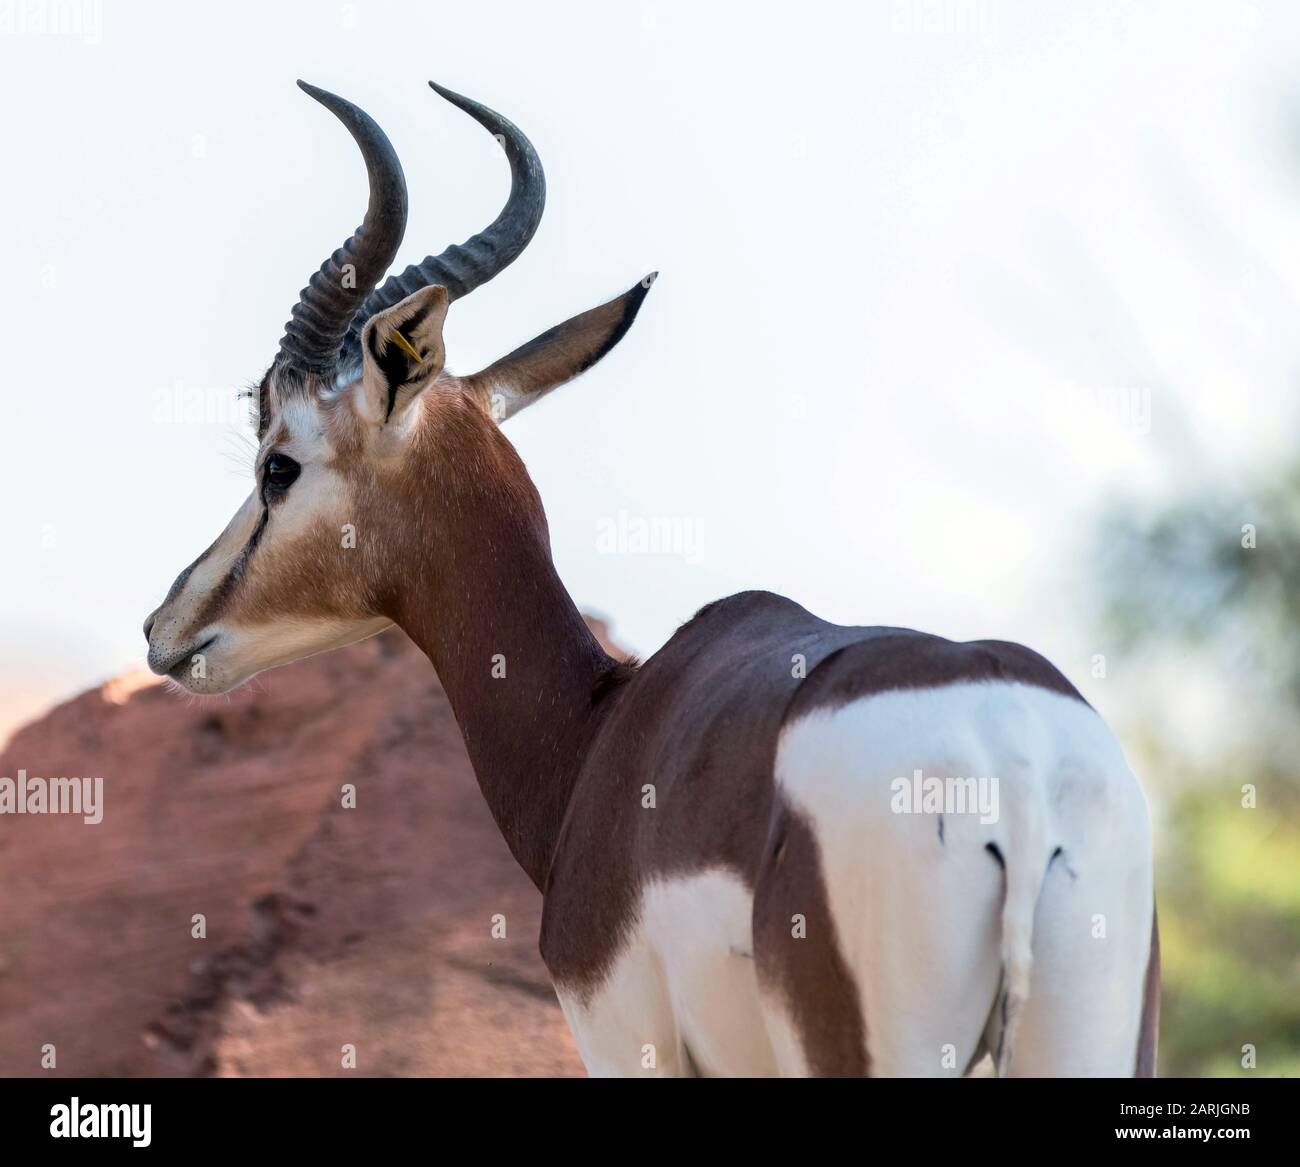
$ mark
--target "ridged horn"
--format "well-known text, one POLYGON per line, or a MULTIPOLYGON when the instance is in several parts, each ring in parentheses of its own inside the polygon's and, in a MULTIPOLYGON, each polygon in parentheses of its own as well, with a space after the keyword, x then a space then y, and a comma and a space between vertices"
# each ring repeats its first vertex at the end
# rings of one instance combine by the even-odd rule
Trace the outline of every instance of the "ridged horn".
POLYGON ((279 345, 285 363, 301 372, 327 375, 335 369, 353 317, 392 263, 405 231, 408 205, 405 181, 400 162, 387 136, 365 112, 342 98, 299 80, 298 86, 339 118, 354 138, 365 160, 369 181, 369 204, 363 221, 352 236, 328 258, 302 291, 279 345))
POLYGON ((430 81, 430 88, 482 124, 500 142, 511 167, 511 190, 503 209, 491 225, 462 244, 450 246, 438 256, 430 256, 388 280, 365 299, 352 324, 347 341, 350 351, 358 344, 360 332, 371 316, 392 306, 419 289, 436 283, 447 287, 450 300, 458 300, 499 273, 519 256, 536 232, 545 205, 545 177, 539 157, 528 139, 512 122, 483 105, 430 81))

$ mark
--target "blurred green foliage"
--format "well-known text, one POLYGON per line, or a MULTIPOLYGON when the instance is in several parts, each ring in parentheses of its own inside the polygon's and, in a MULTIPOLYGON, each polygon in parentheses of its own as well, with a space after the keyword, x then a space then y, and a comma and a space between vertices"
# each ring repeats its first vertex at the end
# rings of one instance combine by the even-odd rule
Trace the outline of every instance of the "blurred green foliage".
POLYGON ((1193 498, 1155 513, 1137 513, 1130 502, 1109 506, 1095 536, 1100 629, 1124 676, 1144 678, 1132 705, 1143 714, 1119 725, 1156 809, 1157 895, 1162 938, 1163 996, 1159 1073, 1163 1076, 1300 1076, 1300 476, 1297 470, 1243 494, 1206 483, 1193 498), (1255 1047, 1255 1068, 1243 1067, 1243 1046, 1255 1047), (1253 787, 1255 808, 1243 807, 1243 787, 1253 787), (1194 708, 1179 701, 1190 688, 1200 697, 1194 708))

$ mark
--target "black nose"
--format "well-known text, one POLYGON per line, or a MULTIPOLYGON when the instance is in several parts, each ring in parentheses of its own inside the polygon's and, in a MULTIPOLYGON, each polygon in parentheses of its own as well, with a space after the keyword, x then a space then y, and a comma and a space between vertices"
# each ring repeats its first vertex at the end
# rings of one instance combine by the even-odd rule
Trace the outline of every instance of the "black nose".
POLYGON ((143 631, 147 642, 150 642, 151 632, 156 618, 157 612, 155 611, 147 617, 143 627, 143 631))

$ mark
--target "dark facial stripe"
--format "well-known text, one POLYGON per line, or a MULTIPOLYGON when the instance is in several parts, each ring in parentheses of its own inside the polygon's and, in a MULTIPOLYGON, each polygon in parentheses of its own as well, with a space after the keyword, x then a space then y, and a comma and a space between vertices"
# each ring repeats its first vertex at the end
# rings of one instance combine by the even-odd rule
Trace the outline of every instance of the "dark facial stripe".
POLYGON ((209 557, 216 543, 210 546, 188 566, 179 573, 165 597, 163 601, 155 611, 154 616, 163 611, 180 593, 195 569, 209 557))
POLYGON ((159 610, 171 603, 180 592, 196 567, 210 554, 211 547, 179 573, 165 598, 159 610))
POLYGON ((269 519, 269 510, 264 504, 259 522, 250 537, 219 584, 213 588, 196 622, 199 628, 209 623, 228 599, 243 578, 249 558, 259 543, 269 519))

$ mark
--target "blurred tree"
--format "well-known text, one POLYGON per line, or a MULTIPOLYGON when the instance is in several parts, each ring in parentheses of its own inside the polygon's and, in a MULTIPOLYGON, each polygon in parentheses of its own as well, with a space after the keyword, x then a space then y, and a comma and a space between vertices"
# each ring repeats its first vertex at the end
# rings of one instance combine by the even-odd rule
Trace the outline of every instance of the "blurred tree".
POLYGON ((1142 513, 1129 502, 1111 504, 1104 512, 1095 539, 1099 628, 1124 672, 1143 677, 1142 720, 1118 727, 1143 757, 1139 768, 1157 809, 1157 889, 1162 933, 1164 984, 1160 1071, 1164 1076, 1300 1075, 1300 465, 1263 483, 1245 500, 1207 482, 1196 495, 1157 511, 1142 513))

